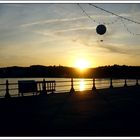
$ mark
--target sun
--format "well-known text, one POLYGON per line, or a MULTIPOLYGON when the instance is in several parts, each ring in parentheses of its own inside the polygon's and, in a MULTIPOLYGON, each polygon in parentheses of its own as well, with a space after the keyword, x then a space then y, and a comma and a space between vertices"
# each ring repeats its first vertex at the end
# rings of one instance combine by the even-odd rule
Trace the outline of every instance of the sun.
POLYGON ((87 60, 83 59, 78 59, 75 63, 75 67, 81 69, 79 70, 83 70, 89 67, 89 62, 87 60))

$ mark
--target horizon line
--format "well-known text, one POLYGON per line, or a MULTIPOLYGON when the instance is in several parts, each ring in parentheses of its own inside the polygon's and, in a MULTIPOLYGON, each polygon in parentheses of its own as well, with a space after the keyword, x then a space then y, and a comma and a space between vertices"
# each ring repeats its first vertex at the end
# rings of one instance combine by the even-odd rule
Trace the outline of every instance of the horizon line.
MULTIPOLYGON (((0 68, 4 68, 17 67, 25 67, 25 68, 34 66, 38 66, 51 67, 64 67, 73 68, 77 68, 77 69, 79 68, 75 66, 71 66, 59 65, 46 65, 34 64, 36 65, 22 66, 18 65, 8 66, 0 66, 0 68)), ((84 69, 96 68, 100 67, 113 66, 122 66, 135 67, 140 67, 140 65, 132 65, 120 64, 122 65, 117 64, 114 64, 110 65, 102 65, 94 67, 88 67, 84 69)))

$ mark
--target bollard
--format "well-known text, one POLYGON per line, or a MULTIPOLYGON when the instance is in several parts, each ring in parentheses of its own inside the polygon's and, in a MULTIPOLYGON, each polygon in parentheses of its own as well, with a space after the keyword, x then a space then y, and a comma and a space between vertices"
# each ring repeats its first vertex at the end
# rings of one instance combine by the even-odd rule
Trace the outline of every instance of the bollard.
POLYGON ((127 87, 127 80, 125 79, 124 87, 127 87))
POLYGON ((96 90, 95 82, 95 78, 93 78, 93 84, 92 91, 96 90))
POLYGON ((9 84, 7 79, 6 81, 6 91, 5 98, 10 98, 11 97, 9 93, 9 84))
POLYGON ((136 79, 136 86, 139 86, 138 79, 136 79))
POLYGON ((110 88, 113 88, 112 77, 110 80, 110 88))
POLYGON ((71 78, 71 85, 70 94, 76 93, 75 92, 73 85, 73 78, 71 78))

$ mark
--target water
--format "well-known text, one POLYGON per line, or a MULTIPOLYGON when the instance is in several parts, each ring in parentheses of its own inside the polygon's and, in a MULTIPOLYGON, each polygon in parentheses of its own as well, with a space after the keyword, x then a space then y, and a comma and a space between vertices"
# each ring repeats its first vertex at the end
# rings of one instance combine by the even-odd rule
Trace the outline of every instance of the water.
MULTIPOLYGON (((44 79, 42 78, 0 78, 0 84, 5 84, 7 79, 9 82, 10 83, 16 83, 13 85, 9 85, 10 93, 10 95, 15 96, 19 95, 18 94, 18 84, 17 86, 18 80, 30 80, 41 81, 44 79)), ((71 87, 71 79, 69 78, 45 78, 46 81, 53 80, 57 81, 56 82, 56 93, 65 92, 69 92, 71 87)), ((93 85, 93 83, 92 79, 88 79, 74 78, 74 89, 77 91, 91 90, 93 85)), ((108 88, 110 85, 110 79, 96 79, 96 87, 97 89, 108 88)), ((113 86, 116 87, 120 87, 124 86, 124 79, 117 79, 112 81, 113 82, 113 86)), ((4 96, 5 95, 5 91, 6 87, 5 85, 0 85, 0 96, 4 96)), ((130 79, 132 80, 127 80, 127 82, 128 86, 133 85, 137 84, 136 83, 136 80, 130 79)))

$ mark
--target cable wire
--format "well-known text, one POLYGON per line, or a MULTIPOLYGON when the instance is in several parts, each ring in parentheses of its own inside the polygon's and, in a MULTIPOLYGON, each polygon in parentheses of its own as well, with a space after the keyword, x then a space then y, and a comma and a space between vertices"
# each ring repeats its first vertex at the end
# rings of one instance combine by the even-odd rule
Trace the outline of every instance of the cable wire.
POLYGON ((133 35, 140 35, 139 33, 133 33, 135 32, 130 31, 126 24, 124 22, 122 18, 121 21, 122 22, 124 27, 127 31, 128 32, 133 35))
POLYGON ((139 33, 135 33, 130 30, 124 22, 123 20, 125 20, 136 24, 140 25, 140 22, 136 21, 133 20, 128 18, 124 17, 112 12, 100 7, 90 3, 89 5, 90 5, 105 12, 109 13, 116 16, 121 19, 121 23, 122 22, 124 27, 127 31, 128 32, 133 35, 140 35, 139 33))
MULTIPOLYGON (((121 21, 124 27, 127 31, 128 32, 132 35, 140 35, 139 33, 135 33, 130 30, 124 22, 124 20, 134 23, 140 25, 140 22, 132 20, 132 19, 121 16, 113 12, 109 11, 105 9, 95 5, 91 3, 89 5, 93 6, 94 7, 103 11, 112 15, 114 15, 118 17, 114 22, 102 22, 103 24, 107 24, 108 25, 113 24, 117 22, 119 19, 121 21)), ((94 19, 81 7, 79 3, 76 4, 79 6, 79 7, 87 17, 91 20, 96 23, 101 24, 101 22, 98 22, 94 19)))
POLYGON ((105 12, 109 13, 118 17, 125 20, 138 24, 140 24, 140 22, 136 21, 133 20, 128 18, 124 17, 112 12, 100 7, 95 5, 91 3, 88 5, 90 5, 105 12))
POLYGON ((97 22, 92 18, 91 17, 91 16, 87 14, 87 12, 81 7, 79 3, 76 4, 79 6, 79 7, 88 18, 94 22, 97 22))
MULTIPOLYGON (((77 4, 79 7, 87 17, 91 20, 96 23, 101 24, 101 22, 97 22, 97 21, 90 16, 80 5, 78 2, 77 4)), ((117 19, 111 22, 102 22, 104 24, 108 25, 116 23, 120 18, 117 18, 117 19)))

